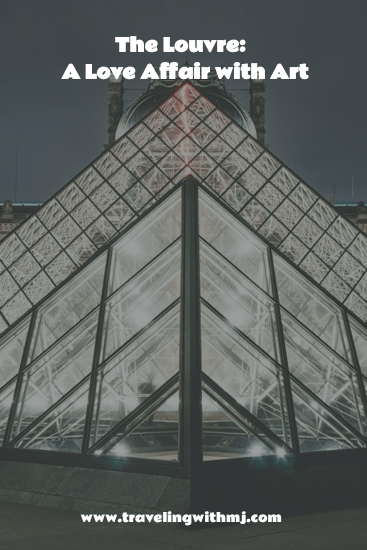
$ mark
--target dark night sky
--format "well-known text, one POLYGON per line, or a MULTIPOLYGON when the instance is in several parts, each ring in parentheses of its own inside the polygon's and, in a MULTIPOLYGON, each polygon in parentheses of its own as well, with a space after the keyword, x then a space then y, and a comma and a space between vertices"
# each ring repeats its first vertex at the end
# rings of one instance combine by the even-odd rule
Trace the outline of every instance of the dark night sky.
MULTIPOLYGON (((107 130, 107 80, 60 80, 69 62, 73 63, 83 77, 86 62, 95 66, 136 66, 138 78, 147 63, 157 65, 162 61, 185 62, 185 54, 161 54, 163 35, 176 39, 246 39, 247 51, 242 54, 188 54, 189 62, 200 61, 202 65, 231 65, 236 61, 243 63, 255 62, 265 67, 267 76, 266 107, 267 140, 271 150, 312 186, 329 198, 335 185, 337 201, 350 201, 353 165, 355 200, 367 200, 365 162, 367 142, 365 128, 367 105, 366 96, 367 4, 365 0, 231 0, 141 1, 128 2, 121 0, 2 0, 0 27, 0 200, 14 199, 15 151, 18 150, 18 201, 44 201, 102 152, 107 130), (145 40, 158 39, 160 53, 120 54, 114 37, 132 35, 145 40), (268 78, 278 62, 285 67, 306 63, 309 67, 310 80, 273 81, 268 78)), ((126 82, 125 101, 133 99, 137 93, 132 88, 146 89, 146 82, 137 78, 126 82)), ((228 81, 228 88, 243 88, 235 94, 248 107, 248 81, 228 81)))

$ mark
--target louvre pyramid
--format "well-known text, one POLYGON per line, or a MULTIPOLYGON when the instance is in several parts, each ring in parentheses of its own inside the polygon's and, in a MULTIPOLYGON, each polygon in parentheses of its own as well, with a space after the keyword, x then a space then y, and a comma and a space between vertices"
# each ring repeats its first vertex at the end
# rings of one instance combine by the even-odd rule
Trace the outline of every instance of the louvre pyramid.
POLYGON ((0 439, 4 450, 61 453, 102 457, 162 461, 186 468, 195 461, 268 456, 281 457, 319 451, 367 447, 367 368, 366 294, 367 237, 336 213, 333 208, 189 84, 183 84, 172 96, 132 129, 0 244, 1 272, 0 407, 0 439))

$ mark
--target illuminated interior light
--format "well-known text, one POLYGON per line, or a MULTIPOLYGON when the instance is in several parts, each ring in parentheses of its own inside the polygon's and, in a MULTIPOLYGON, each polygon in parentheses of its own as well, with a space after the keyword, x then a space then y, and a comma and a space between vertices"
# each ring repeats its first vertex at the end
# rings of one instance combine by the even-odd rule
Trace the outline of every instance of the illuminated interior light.
POLYGON ((264 455, 265 453, 264 446, 259 443, 254 443, 251 447, 249 451, 249 455, 253 457, 258 457, 264 455))
POLYGON ((130 450, 126 445, 125 443, 121 442, 117 444, 116 444, 112 451, 113 454, 117 456, 126 456, 130 454, 130 450))
POLYGON ((276 449, 276 453, 275 453, 278 458, 284 458, 286 455, 286 450, 283 448, 279 447, 276 449))

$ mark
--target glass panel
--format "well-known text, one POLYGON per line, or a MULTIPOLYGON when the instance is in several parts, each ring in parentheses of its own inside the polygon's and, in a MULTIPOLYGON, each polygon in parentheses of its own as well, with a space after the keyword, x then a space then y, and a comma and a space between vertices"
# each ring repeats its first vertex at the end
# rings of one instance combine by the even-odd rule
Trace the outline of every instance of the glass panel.
POLYGON ((246 137, 247 134, 240 128, 234 124, 231 123, 222 133, 221 136, 230 146, 234 148, 238 146, 246 137))
POLYGON ((58 192, 57 198, 58 202, 69 212, 74 208, 86 197, 75 183, 71 183, 59 193, 58 192))
POLYGON ((160 106, 160 110, 166 115, 170 118, 172 119, 174 118, 185 109, 185 107, 180 100, 173 96, 171 96, 160 106))
POLYGON ((9 325, 6 322, 4 318, 0 315, 0 335, 7 329, 9 325))
POLYGON ((76 268, 76 266, 68 256, 63 252, 55 258, 45 269, 48 274, 54 283, 57 285, 67 278, 76 268))
POLYGON ((268 446, 243 427, 238 425, 216 402, 203 392, 202 399, 203 437, 203 459, 207 460, 250 457, 259 457, 267 455, 273 455, 274 453, 268 446))
POLYGON ((189 83, 185 83, 184 85, 180 87, 178 91, 176 91, 174 95, 180 99, 185 106, 189 105, 200 95, 198 91, 190 84, 189 83))
POLYGON ((84 384, 48 415, 20 440, 15 445, 16 448, 26 448, 38 450, 54 451, 72 453, 81 453, 83 435, 89 388, 89 379, 84 384))
POLYGON ((166 145, 170 148, 172 148, 181 140, 185 137, 185 135, 175 124, 171 123, 170 125, 165 127, 159 134, 159 138, 164 141, 166 145))
POLYGON ((279 220, 281 220, 284 225, 289 229, 292 229, 299 221, 303 215, 302 211, 289 200, 285 199, 275 212, 275 214, 279 220))
POLYGON ((118 171, 111 176, 108 181, 115 190, 121 195, 134 184, 137 180, 125 167, 121 167, 118 171))
POLYGON ((260 353, 254 347, 235 332, 203 305, 202 310, 202 370, 209 376, 234 399, 281 439, 290 444, 289 427, 284 388, 283 376, 279 369, 260 353))
POLYGON ((12 265, 9 269, 10 272, 18 284, 22 286, 35 276, 41 269, 38 263, 37 263, 29 252, 27 252, 12 265))
POLYGON ((196 173, 199 177, 199 179, 206 177, 210 172, 215 169, 216 165, 213 159, 211 159, 206 153, 202 152, 190 162, 190 166, 196 173))
POLYGON ((364 414, 355 370, 342 361, 287 315, 283 313, 282 318, 289 368, 291 373, 295 376, 317 396, 361 433, 365 433, 366 420, 364 414))
POLYGON ((278 189, 269 183, 268 183, 257 193, 256 199, 262 203, 270 212, 274 212, 278 206, 285 197, 278 189))
POLYGON ((40 308, 37 313, 37 317, 30 350, 29 357, 32 361, 36 357, 62 336, 98 305, 100 299, 102 288, 106 256, 105 254, 101 257, 96 259, 88 268, 84 270, 58 292, 40 308))
POLYGON ((72 242, 66 250, 67 253, 74 263, 79 266, 86 262, 89 257, 96 251, 96 247, 94 245, 86 235, 83 233, 72 242))
POLYGON ((8 322, 11 324, 17 320, 31 308, 31 304, 24 294, 22 292, 18 292, 17 294, 4 305, 2 309, 2 313, 8 322))
POLYGON ((140 151, 126 163, 126 166, 133 175, 137 178, 139 178, 147 172, 153 165, 149 158, 140 151))
POLYGON ((252 280, 269 293, 271 292, 267 264, 267 251, 266 246, 253 236, 243 225, 238 222, 220 206, 202 192, 200 190, 199 199, 199 225, 200 235, 252 280))
POLYGON ((116 234, 116 231, 112 225, 111 225, 102 214, 92 225, 90 225, 86 232, 87 234, 96 246, 99 247, 103 246, 104 244, 116 234))
POLYGON ((37 211, 37 216, 43 223, 49 230, 66 215, 65 211, 55 198, 49 201, 37 211))
POLYGON ((13 233, 3 239, 0 243, 0 256, 2 261, 5 266, 8 266, 13 263, 16 259, 20 257, 26 249, 24 245, 17 236, 13 233))
POLYGON ((237 183, 235 183, 223 194, 222 198, 227 204, 237 211, 241 210, 245 204, 249 201, 251 196, 247 193, 243 187, 237 183))
MULTIPOLYGON (((232 150, 226 142, 219 137, 216 137, 210 144, 205 147, 205 152, 209 154, 218 164, 222 162, 222 160, 230 154, 232 150)), ((244 169, 247 167, 246 165, 244 169)))
POLYGON ((296 237, 292 234, 289 234, 287 238, 280 244, 279 249, 280 250, 291 259, 294 263, 299 264, 304 257, 308 251, 307 247, 303 245, 301 241, 296 237))
POLYGON ((111 272, 111 278, 109 288, 110 293, 117 289, 156 256, 161 252, 181 234, 181 190, 162 204, 158 209, 156 209, 139 224, 126 234, 121 239, 114 247, 113 266, 111 272))
POLYGON ((347 252, 345 252, 333 269, 343 280, 351 286, 354 287, 361 278, 366 271, 365 267, 355 260, 352 255, 347 252))
POLYGON ((94 166, 103 177, 108 178, 113 173, 120 167, 120 163, 115 156, 110 153, 111 152, 106 152, 103 156, 98 159, 94 164, 94 166))
POLYGON ((324 234, 321 238, 316 244, 313 249, 314 253, 318 255, 321 259, 324 262, 330 266, 333 266, 339 259, 343 252, 343 248, 333 239, 327 234, 324 234))
POLYGON ((292 392, 294 408, 300 448, 301 452, 309 452, 333 450, 337 450, 362 447, 363 445, 358 440, 355 435, 350 432, 333 417, 321 406, 306 393, 296 382, 292 381, 292 392))
POLYGON ((133 210, 137 211, 141 210, 152 197, 152 196, 140 182, 137 182, 123 197, 124 199, 133 210))
POLYGON ((187 109, 186 110, 182 112, 180 116, 175 119, 175 124, 179 126, 186 134, 190 134, 193 129, 194 128, 200 123, 200 119, 187 109))
MULTIPOLYGON (((87 167, 81 174, 81 175, 76 178, 75 177, 75 181, 78 185, 84 192, 87 196, 88 195, 101 184, 103 180, 101 176, 96 171, 93 167, 87 167)), ((73 207, 76 205, 74 203, 73 207)))
POLYGON ((126 435, 122 432, 116 435, 106 444, 95 452, 96 455, 109 455, 121 457, 130 457, 171 461, 178 461, 178 439, 179 395, 177 392, 169 398, 152 414, 137 427, 126 435))
POLYGON ((217 194, 221 195, 234 181, 232 177, 224 170, 220 166, 211 173, 209 175, 206 179, 206 183, 210 189, 214 190, 217 194))
POLYGON ((348 341, 346 335, 341 313, 338 307, 312 284, 299 274, 283 260, 274 254, 274 260, 278 291, 280 303, 296 318, 340 355, 346 359, 351 363, 351 358, 348 341))
POLYGON ((199 146, 203 148, 214 139, 215 135, 213 131, 207 126, 202 123, 198 126, 191 132, 190 137, 195 140, 195 141, 199 146))
POLYGON ((23 375, 21 393, 17 406, 13 432, 13 438, 22 431, 85 377, 91 370, 98 316, 98 310, 86 319, 68 335, 40 357, 23 375))
POLYGON ((358 234, 358 229, 348 221, 343 219, 340 215, 337 218, 329 228, 327 233, 330 235, 344 247, 347 247, 350 243, 358 234))
POLYGON ((82 229, 84 229, 90 225, 93 221, 97 219, 100 213, 96 207, 92 203, 89 199, 87 199, 71 212, 71 216, 75 219, 82 229))
POLYGON ((352 292, 349 296, 345 302, 346 307, 350 308, 361 320, 367 322, 367 306, 366 301, 361 298, 356 292, 352 292))
MULTIPOLYGON (((258 229, 270 215, 270 212, 264 207, 255 199, 253 199, 247 204, 240 214, 253 228, 258 229)), ((270 231, 265 228, 265 236, 275 234, 271 226, 270 231)), ((268 224, 264 224, 264 227, 268 228, 268 224)), ((275 222, 278 224, 281 226, 280 222, 275 222)), ((272 217, 271 219, 276 220, 272 217)))
POLYGON ((157 110, 155 110, 145 119, 144 120, 145 124, 154 132, 157 133, 170 123, 170 121, 161 111, 157 110))
POLYGON ((329 271, 329 268, 314 254, 311 251, 303 260, 300 265, 300 267, 314 279, 318 282, 324 279, 324 278, 329 271))
POLYGON ((25 245, 29 248, 41 238, 41 236, 45 234, 46 228, 41 223, 36 216, 32 216, 32 217, 20 226, 16 231, 17 234, 25 245))
POLYGON ((276 333, 276 326, 273 305, 270 299, 224 260, 203 244, 200 249, 201 266, 201 296, 228 320, 230 324, 239 329, 269 354, 275 358, 279 357, 276 333))
POLYGON ((359 233, 358 235, 349 247, 348 250, 353 256, 359 260, 362 265, 367 265, 367 239, 365 234, 359 233))
MULTIPOLYGON (((202 119, 206 117, 214 108, 210 101, 208 101, 205 97, 201 96, 190 105, 190 110, 194 113, 200 118, 202 119)), ((216 112, 219 113, 219 111, 216 112)), ((221 130, 216 130, 219 131, 221 130)))
POLYGON ((304 243, 310 248, 312 247, 322 234, 322 230, 318 227, 319 226, 307 217, 309 216, 305 216, 296 227, 294 230, 294 234, 298 236, 300 240, 304 243))
POLYGON ((156 167, 154 167, 142 177, 140 181, 151 193, 155 195, 169 182, 168 178, 156 167))
POLYGON ((367 377, 367 331, 364 329, 353 320, 349 318, 352 334, 358 358, 359 364, 361 368, 363 375, 367 377))
POLYGON ((333 208, 327 203, 320 199, 312 206, 312 207, 308 214, 316 223, 325 230, 330 225, 337 215, 333 208))
POLYGON ((118 199, 105 213, 106 218, 119 230, 128 222, 132 220, 132 219, 136 217, 133 212, 122 199, 118 199))
POLYGON ((4 437, 7 425, 10 409, 13 401, 13 397, 16 385, 17 380, 15 379, 8 387, 0 392, 0 446, 4 437))
POLYGON ((66 216, 58 225, 54 227, 52 233, 55 238, 59 243, 60 245, 65 247, 81 233, 81 230, 78 225, 74 222, 70 216, 66 216))
MULTIPOLYGON (((206 119, 205 117, 205 123, 216 133, 220 132, 229 124, 230 120, 228 117, 218 110, 216 110, 210 114, 206 119)), ((198 116, 200 116, 199 111, 195 111, 198 116)), ((203 98, 202 97, 198 99, 202 102, 203 98)), ((191 105, 189 109, 193 109, 193 105, 191 105)), ((211 104, 209 108, 213 108, 211 104)), ((208 102, 205 108, 209 105, 208 102)))
POLYGON ((6 271, 0 275, 0 307, 10 299, 14 296, 15 293, 19 291, 19 287, 18 285, 8 271, 6 271))
POLYGON ((283 166, 271 179, 272 183, 285 194, 289 194, 294 188, 297 184, 299 180, 287 169, 283 166))
POLYGON ((46 295, 54 289, 54 285, 46 274, 46 273, 42 271, 32 279, 24 288, 24 292, 33 304, 35 304, 38 302, 46 295))
POLYGON ((248 136, 247 139, 237 147, 236 151, 249 162, 252 163, 261 153, 264 149, 255 140, 248 136))
POLYGON ((322 282, 322 286, 327 290, 340 301, 343 302, 351 292, 351 287, 344 281, 333 272, 335 271, 330 271, 329 273, 322 282))
POLYGON ((200 150, 193 140, 188 137, 186 137, 178 143, 174 150, 177 154, 184 162, 186 165, 197 155, 200 150))
POLYGON ((318 198, 316 194, 312 190, 300 182, 295 189, 289 196, 289 197, 299 208, 305 212, 309 210, 310 208, 318 198))
POLYGON ((143 152, 155 163, 163 157, 169 150, 166 144, 156 136, 143 148, 143 152))
POLYGON ((119 353, 103 367, 98 371, 97 388, 93 416, 91 444, 97 441, 155 391, 179 370, 180 349, 179 345, 180 337, 180 309, 177 305, 163 317, 119 353))
POLYGON ((42 266, 46 265, 60 253, 61 249, 59 245, 52 236, 52 235, 48 233, 31 249, 31 252, 36 259, 42 266))
POLYGON ((102 359, 108 356, 127 341, 135 334, 147 325, 175 300, 180 296, 181 248, 182 243, 178 242, 159 258, 121 288, 111 299, 107 304, 104 325, 105 340, 101 352, 103 354, 102 359))
POLYGON ((280 163, 271 155, 265 151, 255 162, 253 165, 261 174, 267 178, 270 178, 274 173, 280 166, 280 163))
POLYGON ((30 317, 27 320, 19 325, 0 341, 0 388, 10 380, 13 376, 17 375, 20 365, 30 320, 30 317))

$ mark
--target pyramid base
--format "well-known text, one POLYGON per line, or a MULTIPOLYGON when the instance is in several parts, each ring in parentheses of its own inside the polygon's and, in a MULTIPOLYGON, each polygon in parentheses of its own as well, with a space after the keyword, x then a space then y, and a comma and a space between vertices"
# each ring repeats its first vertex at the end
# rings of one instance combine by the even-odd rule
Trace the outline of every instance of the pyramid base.
POLYGON ((157 513, 168 511, 179 513, 214 511, 229 513, 244 511, 248 513, 278 513, 289 515, 357 506, 367 503, 367 468, 366 453, 362 451, 348 456, 328 455, 328 463, 308 459, 292 464, 284 464, 284 469, 270 462, 217 461, 204 463, 197 475, 190 479, 145 473, 106 470, 97 468, 34 463, 10 460, 0 460, 0 501, 14 502, 83 513, 157 513))

